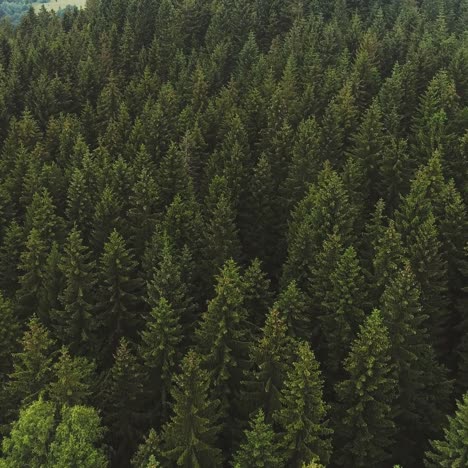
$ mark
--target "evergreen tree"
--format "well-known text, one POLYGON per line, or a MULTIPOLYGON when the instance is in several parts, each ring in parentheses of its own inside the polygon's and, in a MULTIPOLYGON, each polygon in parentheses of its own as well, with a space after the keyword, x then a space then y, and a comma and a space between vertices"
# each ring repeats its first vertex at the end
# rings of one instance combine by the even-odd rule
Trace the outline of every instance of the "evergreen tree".
POLYGON ((215 291, 215 296, 208 304, 207 310, 203 313, 200 325, 196 332, 197 344, 201 354, 204 367, 209 370, 214 396, 222 402, 221 409, 226 417, 228 411, 235 412, 235 404, 238 400, 243 369, 248 368, 248 353, 251 340, 251 333, 247 319, 247 312, 244 305, 244 288, 239 268, 233 260, 228 260, 217 279, 215 291))
POLYGON ((265 317, 271 304, 271 296, 270 281, 267 276, 262 270, 262 264, 258 259, 254 259, 246 270, 243 276, 243 281, 245 290, 244 297, 244 303, 249 317, 249 321, 259 326, 263 324, 265 320, 265 317))
POLYGON ((58 360, 54 363, 53 368, 54 378, 48 387, 48 392, 50 399, 60 407, 64 405, 71 406, 88 403, 93 388, 94 364, 82 357, 71 357, 66 347, 62 347, 58 360))
POLYGON ((353 221, 350 216, 351 210, 348 195, 338 174, 331 169, 330 165, 326 165, 320 174, 317 184, 311 186, 308 194, 297 206, 292 215, 288 235, 288 257, 284 265, 283 276, 283 285, 295 279, 300 287, 303 287, 310 270, 325 241, 329 235, 334 234, 340 235, 342 242, 349 242, 353 221))
POLYGON ((107 337, 103 342, 103 360, 115 348, 121 337, 126 336, 134 336, 140 320, 141 305, 137 295, 141 288, 141 282, 136 276, 136 263, 131 253, 127 248, 124 239, 114 229, 105 245, 103 254, 101 255, 98 275, 100 286, 97 294, 98 300, 97 309, 101 326, 101 333, 107 337))
POLYGON ((18 343, 21 333, 21 325, 14 313, 12 304, 10 300, 6 298, 0 293, 0 338, 2 345, 0 349, 0 380, 4 381, 6 375, 10 373, 12 369, 12 354, 18 350, 18 343))
POLYGON ((398 384, 397 398, 394 403, 395 422, 399 430, 395 436, 394 460, 405 466, 416 463, 422 456, 421 449, 427 439, 436 435, 444 417, 444 412, 448 410, 451 385, 446 370, 436 361, 431 343, 431 339, 426 330, 425 325, 427 318, 420 305, 420 289, 408 264, 397 272, 387 285, 381 300, 382 320, 391 337, 391 355, 398 384))
POLYGON ((140 444, 135 454, 132 458, 131 463, 132 467, 137 468, 151 468, 156 465, 155 461, 162 458, 161 451, 162 447, 160 438, 154 429, 150 429, 148 436, 145 436, 143 443, 140 444), (152 465, 152 459, 154 460, 152 465))
POLYGON ((286 288, 281 291, 273 307, 276 311, 277 309, 287 325, 288 333, 295 338, 300 338, 307 341, 311 338, 313 330, 312 324, 315 318, 312 312, 311 302, 307 295, 298 287, 295 281, 292 281, 286 288))
POLYGON ((394 378, 394 371, 391 359, 391 345, 388 331, 385 326, 379 311, 375 309, 361 327, 358 336, 351 346, 351 350, 344 363, 344 368, 347 374, 347 379, 337 384, 336 391, 340 403, 335 422, 336 445, 337 449, 334 455, 335 461, 339 466, 346 466, 350 463, 355 467, 379 466, 389 458, 395 430, 392 412, 392 404, 395 398, 397 389, 397 383, 394 378))
POLYGON ((50 336, 49 332, 39 321, 36 317, 32 317, 28 324, 28 330, 25 332, 21 341, 21 350, 13 355, 13 371, 9 376, 9 380, 5 389, 8 400, 8 409, 14 413, 18 407, 18 403, 25 405, 29 404, 39 396, 41 392, 45 390, 45 386, 52 380, 53 347, 54 343, 50 336))
POLYGON ((114 362, 104 382, 103 406, 106 410, 104 422, 109 429, 109 440, 113 448, 112 457, 115 466, 127 466, 131 456, 133 454, 140 436, 140 429, 143 420, 142 403, 143 384, 141 370, 136 358, 127 340, 122 337, 114 354, 114 362))
POLYGON ((84 245, 79 231, 74 226, 67 238, 59 267, 64 279, 64 290, 59 296, 60 306, 56 312, 54 323, 58 336, 75 352, 82 354, 89 350, 88 346, 93 340, 96 327, 96 320, 93 315, 93 297, 96 280, 95 267, 95 262, 91 260, 91 254, 88 248, 84 245))
POLYGON ((204 256, 206 264, 205 271, 206 278, 210 283, 225 262, 231 258, 238 261, 240 256, 240 245, 236 221, 236 214, 232 202, 231 195, 224 179, 215 178, 211 183, 209 196, 206 202, 208 209, 204 238, 205 249, 204 256))
POLYGON ((428 467, 447 467, 464 466, 466 463, 467 441, 468 436, 466 432, 468 413, 468 396, 464 395, 463 400, 457 403, 457 409, 455 415, 449 418, 449 424, 444 430, 444 440, 436 440, 431 442, 432 450, 426 453, 426 458, 425 465, 428 467))
MULTIPOLYGON (((180 344, 182 340, 182 333, 179 317, 169 302, 162 296, 158 303, 153 307, 144 329, 141 334, 141 342, 139 353, 143 360, 145 368, 150 376, 149 383, 152 389, 151 394, 151 401, 150 405, 153 409, 154 413, 159 416, 158 420, 165 421, 167 418, 168 396, 170 392, 173 377, 180 359, 180 344)), ((153 423, 156 418, 152 417, 153 423)))
POLYGON ((19 279, 19 288, 17 292, 16 306, 19 316, 24 319, 39 311, 39 306, 43 292, 43 283, 44 267, 47 256, 47 247, 38 230, 32 229, 27 239, 25 249, 21 255, 19 268, 23 273, 19 279))
POLYGON ((165 425, 163 433, 164 447, 163 456, 175 465, 184 467, 197 466, 201 468, 216 467, 222 466, 221 461, 221 452, 216 445, 219 431, 217 411, 220 403, 209 394, 209 373, 201 368, 201 359, 194 351, 190 351, 182 361, 181 373, 175 377, 174 386, 171 393, 174 401, 172 419, 165 425))
POLYGON ((265 325, 262 331, 262 335, 253 345, 250 353, 252 366, 246 373, 246 379, 244 383, 245 399, 249 404, 247 410, 252 411, 257 408, 262 408, 263 415, 267 423, 272 423, 274 412, 281 408, 280 393, 288 370, 292 364, 294 353, 294 342, 287 334, 287 325, 278 311, 273 308, 267 317, 265 325))
POLYGON ((258 467, 269 467, 273 468, 282 466, 281 459, 273 430, 269 424, 265 422, 263 411, 261 409, 251 420, 249 430, 245 431, 245 436, 246 440, 241 446, 239 450, 234 457, 233 466, 240 468, 245 466, 258 467))
POLYGON ((297 356, 292 368, 287 374, 281 396, 281 408, 275 413, 275 419, 281 429, 280 438, 280 448, 285 455, 287 466, 300 467, 306 462, 317 457, 325 463, 328 463, 331 453, 331 443, 330 436, 332 432, 327 426, 326 415, 328 407, 323 400, 323 380, 313 352, 308 344, 303 342, 297 346, 297 356))
POLYGON ((327 351, 322 351, 323 355, 327 356, 326 363, 326 375, 330 377, 330 381, 337 381, 341 373, 341 365, 355 337, 359 327, 364 320, 365 316, 364 308, 366 303, 365 283, 356 253, 353 247, 348 247, 338 261, 330 277, 332 289, 326 293, 324 302, 326 314, 320 318, 324 339, 323 347, 327 351))

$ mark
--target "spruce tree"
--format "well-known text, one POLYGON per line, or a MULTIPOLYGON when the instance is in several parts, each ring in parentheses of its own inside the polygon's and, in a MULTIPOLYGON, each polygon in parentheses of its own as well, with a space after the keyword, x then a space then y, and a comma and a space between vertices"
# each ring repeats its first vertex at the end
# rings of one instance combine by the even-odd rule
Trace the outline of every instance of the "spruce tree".
POLYGON ((245 440, 234 457, 233 464, 234 468, 239 468, 247 466, 254 468, 259 468, 264 467, 275 468, 283 466, 281 460, 275 435, 270 424, 266 423, 263 411, 259 410, 257 414, 251 418, 249 429, 245 431, 245 440))
POLYGON ((331 453, 331 437, 332 431, 328 426, 326 419, 328 407, 323 400, 323 381, 319 367, 313 352, 307 343, 303 342, 298 345, 296 358, 291 369, 288 371, 281 394, 281 408, 275 413, 274 418, 280 429, 280 448, 285 457, 285 465, 293 467, 301 467, 303 463, 310 461, 316 457, 325 463, 329 461, 331 453))
POLYGON ((64 279, 64 290, 59 296, 60 306, 55 313, 54 327, 63 342, 67 344, 74 353, 85 354, 93 342, 97 324, 93 313, 94 291, 96 280, 95 263, 91 258, 91 252, 84 244, 78 230, 75 226, 68 235, 59 267, 64 279))
POLYGON ((451 386, 446 369, 436 360, 432 345, 432 341, 425 327, 428 319, 420 305, 420 289, 411 270, 407 263, 403 268, 397 271, 386 287, 381 300, 382 320, 391 337, 391 355, 398 384, 398 390, 393 411, 398 431, 395 436, 396 441, 393 452, 394 461, 400 463, 404 466, 412 465, 422 458, 421 451, 428 439, 436 436, 444 417, 445 411, 448 411, 451 386))
POLYGON ((388 331, 385 326, 379 311, 375 309, 362 326, 358 335, 353 343, 349 354, 344 363, 347 378, 335 386, 339 401, 334 423, 335 431, 335 445, 337 449, 334 455, 335 463, 340 466, 377 467, 390 458, 392 446, 394 442, 395 425, 393 419, 392 406, 397 390, 397 383, 394 377, 394 371, 391 359, 391 344, 388 331))
POLYGON ((64 405, 70 406, 88 404, 93 388, 93 382, 95 367, 93 363, 82 357, 72 357, 66 347, 62 347, 58 359, 54 364, 52 369, 53 373, 53 378, 48 387, 48 394, 51 400, 55 402, 60 408, 64 405))
POLYGON ((280 393, 288 370, 292 364, 294 356, 294 341, 289 337, 286 323, 279 312, 274 307, 268 315, 261 336, 251 347, 250 356, 252 367, 245 372, 245 381, 243 382, 245 398, 241 398, 247 402, 247 412, 251 412, 258 408, 262 409, 264 417, 267 423, 271 423, 275 412, 281 408, 280 393))
POLYGON ((103 384, 103 406, 105 410, 104 424, 109 428, 108 438, 113 449, 112 458, 116 466, 127 466, 132 454, 137 446, 144 417, 142 408, 143 384, 141 368, 127 340, 122 337, 114 354, 114 362, 103 384))
POLYGON ((54 341, 51 339, 49 331, 40 323, 37 317, 32 317, 28 323, 28 327, 23 336, 21 342, 21 351, 13 354, 13 371, 9 376, 9 380, 5 388, 7 398, 8 410, 14 414, 18 407, 18 404, 27 405, 37 398, 45 389, 46 385, 51 381, 53 376, 52 365, 54 355, 53 350, 54 341))
POLYGON ((262 269, 262 264, 257 258, 253 260, 245 271, 243 277, 243 281, 245 290, 244 297, 244 302, 248 315, 250 323, 251 322, 260 327, 264 323, 266 315, 271 304, 272 295, 270 281, 267 275, 262 269))
POLYGON ((251 340, 251 330, 247 321, 247 313, 244 303, 244 296, 245 292, 239 268, 233 260, 228 260, 217 279, 215 290, 215 296, 208 304, 207 310, 203 313, 199 327, 196 332, 196 340, 202 359, 204 367, 209 370, 214 396, 222 402, 221 409, 226 417, 230 411, 235 412, 235 403, 239 395, 242 373, 249 365, 248 353, 251 340))
POLYGON ((333 381, 337 381, 342 373, 341 365, 348 352, 357 332, 365 317, 366 296, 364 279, 354 247, 349 247, 339 259, 330 277, 332 288, 325 293, 324 305, 326 312, 320 319, 324 340, 321 353, 326 357, 326 375, 333 381))
POLYGON ((240 256, 240 244, 236 220, 236 215, 231 194, 224 178, 215 178, 210 184, 210 192, 206 204, 208 208, 205 227, 204 242, 205 246, 204 255, 206 265, 205 270, 206 280, 211 283, 213 279, 225 262, 231 258, 238 261, 240 256))
POLYGON ((100 284, 97 294, 98 301, 97 306, 98 319, 101 327, 101 336, 107 336, 102 342, 102 359, 106 359, 123 336, 134 336, 140 322, 141 304, 137 294, 141 291, 141 280, 136 277, 136 263, 124 240, 114 229, 105 245, 103 254, 101 255, 98 276, 100 284))
POLYGON ((202 368, 201 358, 193 351, 189 351, 182 362, 180 374, 175 377, 174 386, 171 393, 174 401, 173 410, 173 415, 164 428, 162 436, 164 443, 163 456, 175 465, 185 467, 198 466, 202 468, 213 468, 222 466, 222 455, 220 450, 217 446, 217 437, 219 432, 218 419, 219 400, 214 399, 209 393, 209 373, 202 368))
POLYGON ((14 313, 12 304, 10 300, 6 298, 0 293, 0 338, 2 345, 0 349, 0 381, 4 381, 6 375, 11 372, 13 363, 12 354, 18 351, 18 342, 21 335, 21 324, 14 313))
POLYGON ((183 338, 180 322, 180 318, 172 305, 162 296, 159 301, 152 309, 149 317, 141 334, 141 344, 138 352, 143 360, 145 369, 149 376, 149 385, 151 389, 151 395, 149 404, 152 409, 151 419, 154 425, 156 420, 155 416, 159 416, 158 420, 165 422, 167 418, 168 399, 173 377, 176 371, 180 357, 180 344, 183 338))
POLYGON ((426 453, 425 467, 447 467, 465 466, 467 461, 467 454, 468 436, 467 432, 468 422, 468 394, 464 394, 463 400, 457 401, 457 409, 454 416, 448 418, 449 420, 448 426, 444 430, 444 439, 431 441, 432 450, 426 453))
POLYGON ((313 314, 312 305, 310 299, 297 285, 295 281, 291 281, 287 287, 282 290, 272 308, 278 310, 280 315, 287 325, 288 332, 292 337, 304 339, 306 341, 311 339, 313 331, 313 323, 316 318, 313 314))

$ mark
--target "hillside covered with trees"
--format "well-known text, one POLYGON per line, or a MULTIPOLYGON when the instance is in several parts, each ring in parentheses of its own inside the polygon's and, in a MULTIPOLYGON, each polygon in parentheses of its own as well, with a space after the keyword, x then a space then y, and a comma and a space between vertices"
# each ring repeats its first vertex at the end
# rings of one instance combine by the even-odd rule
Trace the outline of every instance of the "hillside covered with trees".
POLYGON ((0 467, 102 468, 107 467, 265 468, 340 467, 468 467, 468 0, 89 0, 85 10, 67 10, 63 15, 29 10, 16 27, 5 19, 0 25, 0 467))

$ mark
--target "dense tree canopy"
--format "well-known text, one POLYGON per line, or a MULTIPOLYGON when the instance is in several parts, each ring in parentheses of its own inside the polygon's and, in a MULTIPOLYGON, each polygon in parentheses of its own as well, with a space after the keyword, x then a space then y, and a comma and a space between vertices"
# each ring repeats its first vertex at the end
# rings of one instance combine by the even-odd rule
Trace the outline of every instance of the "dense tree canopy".
POLYGON ((86 7, 57 13, 26 8, 29 0, 0 2, 0 35, 0 466, 103 467, 306 467, 467 466, 468 275, 468 2, 459 0, 88 0, 86 7))

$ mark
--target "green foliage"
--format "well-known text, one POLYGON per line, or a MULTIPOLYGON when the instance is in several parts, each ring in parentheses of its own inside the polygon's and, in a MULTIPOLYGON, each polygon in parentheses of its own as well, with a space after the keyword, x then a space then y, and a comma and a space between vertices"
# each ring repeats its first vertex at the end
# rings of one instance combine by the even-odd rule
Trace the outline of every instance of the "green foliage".
POLYGON ((0 461, 0 466, 7 468, 15 466, 30 466, 36 468, 46 466, 48 459, 48 446, 53 437, 55 413, 56 412, 54 404, 40 399, 21 410, 18 420, 13 425, 9 437, 4 438, 2 442, 2 449, 3 455, 0 461))
POLYGON ((241 446, 239 450, 234 457, 233 466, 240 468, 245 466, 258 467, 269 467, 273 468, 282 466, 281 458, 278 452, 278 447, 275 441, 275 434, 269 424, 265 423, 264 413, 260 410, 257 415, 251 418, 250 429, 245 431, 245 436, 246 440, 241 446))
POLYGON ((126 468, 133 457, 135 466, 218 466, 227 464, 301 466, 421 466, 430 441, 441 440, 445 416, 468 388, 467 249, 468 107, 467 0, 209 0, 89 0, 83 8, 57 11, 63 0, 39 8, 28 0, 0 1, 0 430, 5 437, 22 409, 41 396, 55 403, 53 426, 37 463, 42 466, 103 465, 102 439, 111 466, 126 468), (53 458, 49 458, 55 432, 68 409, 96 403, 108 429, 102 434, 99 421, 84 409, 72 414, 89 422, 91 441, 75 427, 69 412, 53 458), (182 358, 189 351, 195 364, 181 373, 182 358), (323 371, 320 375, 314 358, 303 346, 311 346, 323 371), (220 400, 217 409, 205 406, 209 399, 220 400), (201 396, 190 406, 194 385, 201 396), (258 438, 260 459, 251 454, 258 438), (196 385, 182 379, 189 374, 197 378, 196 385), (325 400, 331 405, 328 427, 325 400), (381 318, 368 314, 377 307, 381 318))
POLYGON ((276 413, 274 417, 280 428, 280 446, 285 456, 288 466, 300 467, 303 463, 316 457, 328 464, 331 453, 331 435, 333 431, 329 428, 326 419, 328 407, 323 400, 323 380, 313 352, 307 343, 300 343, 297 348, 297 356, 292 368, 287 374, 281 396, 281 408, 276 413))
POLYGON ((468 413, 468 397, 466 394, 462 400, 457 403, 457 409, 455 415, 449 418, 449 424, 444 430, 444 440, 436 440, 431 442, 432 450, 426 453, 426 461, 425 463, 427 467, 446 467, 463 466, 466 462, 466 451, 468 436, 466 432, 468 413))
POLYGON ((50 452, 48 456, 49 461, 47 466, 58 468, 64 466, 70 466, 74 464, 81 467, 88 468, 104 468, 108 466, 108 462, 105 456, 104 450, 95 446, 102 442, 104 431, 101 425, 101 419, 94 408, 83 406, 64 406, 61 413, 61 420, 56 428, 53 442, 50 445, 50 452))
POLYGON ((221 466, 221 451, 216 446, 216 442, 219 431, 218 420, 219 400, 214 399, 209 393, 209 373, 201 368, 201 358, 191 350, 182 361, 181 373, 175 377, 175 384, 172 391, 172 396, 174 401, 173 410, 173 415, 165 427, 163 433, 164 447, 163 456, 178 466, 188 467, 197 466, 204 468, 221 466))
POLYGON ((395 399, 397 388, 391 357, 391 347, 390 338, 379 311, 375 309, 361 327, 357 338, 353 343, 349 354, 343 364, 348 378, 337 384, 336 391, 340 403, 336 418, 336 463, 340 466, 345 466, 351 462, 355 467, 378 466, 389 458, 395 430, 392 412, 392 403, 395 399))

